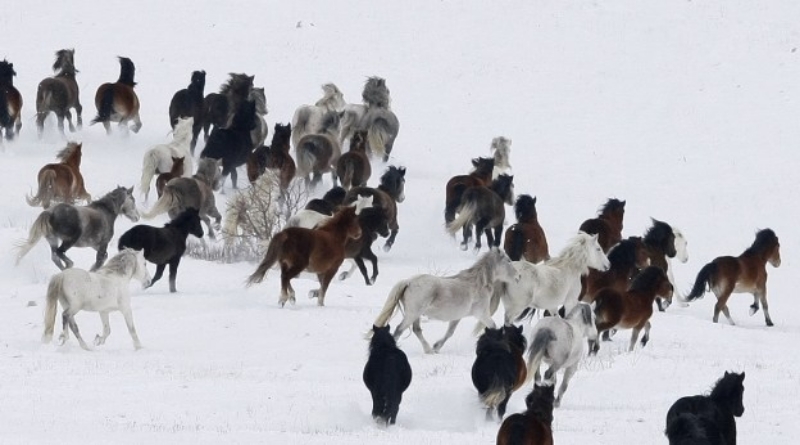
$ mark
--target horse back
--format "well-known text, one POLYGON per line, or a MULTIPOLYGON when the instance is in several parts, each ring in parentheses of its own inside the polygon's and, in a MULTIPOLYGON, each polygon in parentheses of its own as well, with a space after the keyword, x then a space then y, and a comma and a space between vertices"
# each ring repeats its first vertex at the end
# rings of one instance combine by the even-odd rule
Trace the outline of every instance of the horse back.
POLYGON ((735 419, 733 414, 724 410, 708 396, 700 395, 681 397, 671 406, 667 414, 666 421, 667 427, 678 418, 681 414, 690 414, 695 416, 703 423, 709 423, 713 424, 717 427, 717 431, 723 435, 725 441, 717 443, 728 444, 736 444, 736 430, 735 419))
POLYGON ((498 432, 496 445, 553 445, 552 431, 550 427, 540 420, 528 415, 518 413, 508 417, 504 420, 498 432))
POLYGON ((343 202, 344 205, 349 205, 356 201, 360 197, 373 197, 373 207, 385 209, 390 228, 394 229, 398 229, 397 218, 397 205, 393 198, 387 193, 379 189, 362 186, 352 188, 348 191, 343 202))
POLYGON ((370 391, 387 392, 394 392, 401 393, 409 387, 412 377, 412 371, 406 355, 403 351, 396 347, 392 348, 384 346, 377 349, 372 350, 364 369, 363 376, 364 383, 370 391))
POLYGON ((102 108, 105 102, 110 102, 113 112, 111 117, 125 117, 138 114, 140 105, 139 100, 134 90, 131 86, 117 82, 115 83, 104 83, 98 89, 95 96, 95 104, 98 109, 102 108))
MULTIPOLYGON (((756 267, 749 268, 746 260, 742 262, 742 257, 722 256, 714 259, 712 262, 716 267, 714 272, 710 278, 710 288, 723 291, 730 289, 731 291, 738 285, 743 287, 754 286, 758 275, 756 267)), ((766 275, 765 269, 762 264, 762 269, 766 275)))
POLYGON ((78 87, 73 78, 68 78, 62 76, 58 77, 50 77, 41 81, 37 90, 37 100, 36 105, 38 113, 53 111, 64 112, 77 101, 78 93, 78 87))

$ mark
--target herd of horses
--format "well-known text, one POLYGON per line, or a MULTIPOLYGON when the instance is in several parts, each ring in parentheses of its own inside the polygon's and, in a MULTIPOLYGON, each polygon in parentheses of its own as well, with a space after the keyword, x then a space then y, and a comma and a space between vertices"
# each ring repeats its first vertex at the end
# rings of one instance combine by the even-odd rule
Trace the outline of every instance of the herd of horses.
MULTIPOLYGON (((237 169, 245 166, 250 184, 274 174, 281 194, 298 180, 313 193, 330 173, 331 187, 321 199, 313 199, 271 238, 263 259, 246 283, 260 283, 270 268, 280 266, 280 305, 296 302, 291 280, 304 271, 317 274, 320 287, 310 293, 322 307, 328 289, 345 259, 352 259, 369 286, 378 278, 377 258, 371 246, 378 237, 387 238, 383 249, 389 252, 399 232, 398 206, 405 198, 406 168, 388 165, 375 188, 368 186, 375 162, 388 162, 400 126, 384 79, 370 76, 364 87, 361 104, 347 104, 335 84, 323 85, 324 96, 315 104, 298 107, 290 124, 275 124, 271 145, 265 145, 267 109, 263 89, 253 87, 254 76, 232 73, 219 92, 204 96, 205 71, 194 71, 188 87, 175 93, 168 109, 174 140, 146 151, 139 188, 146 201, 155 175, 159 199, 141 216, 149 219, 166 212, 171 220, 163 228, 139 224, 118 237, 119 253, 106 262, 117 216, 124 215, 135 223, 140 219, 133 188, 119 187, 93 201, 81 174, 82 143, 70 142, 56 155, 60 162, 44 165, 37 174, 38 192, 26 198, 30 205, 44 207, 17 251, 18 262, 44 237, 50 246, 52 262, 61 270, 48 283, 43 342, 51 341, 58 301, 62 307, 62 344, 72 331, 84 349, 90 349, 80 335, 74 316, 79 310, 99 311, 104 331, 94 341, 101 346, 109 334, 108 313, 116 309, 123 314, 136 349, 140 347, 131 312, 128 282, 136 278, 147 288, 159 280, 169 265, 169 290, 175 293, 178 267, 190 236, 214 238, 223 218, 214 196, 229 175, 233 189, 238 187, 237 169), (98 253, 89 271, 75 268, 65 252, 73 247, 93 247, 98 253), (205 139, 198 160, 194 154, 201 128, 205 139), (153 278, 147 273, 145 260, 157 266, 153 278), (371 260, 373 272, 369 275, 363 260, 371 260), (98 299, 100 292, 115 298, 98 299)), ((427 354, 439 352, 465 316, 476 317, 479 337, 471 377, 490 418, 502 420, 511 394, 533 378, 535 385, 526 399, 527 412, 506 417, 499 430, 497 444, 552 444, 553 408, 559 406, 583 356, 599 352, 601 334, 608 337, 619 329, 632 329, 629 349, 649 341, 654 306, 665 312, 676 292, 670 261, 687 261, 686 240, 681 231, 655 218, 644 236, 622 237, 626 201, 610 198, 595 217, 577 225, 578 233, 559 254, 551 257, 546 236, 538 221, 535 196, 515 193, 510 161, 511 139, 499 136, 490 143, 493 156, 472 159, 472 171, 451 178, 445 185, 444 215, 447 233, 462 232, 461 248, 467 250, 473 237, 478 251, 484 234, 489 250, 470 267, 452 276, 419 275, 396 282, 373 325, 364 381, 373 396, 373 416, 384 424, 395 423, 403 393, 411 384, 412 368, 395 341, 410 327, 427 354), (431 346, 422 334, 421 317, 449 322, 445 335, 431 346), (518 323, 538 309, 547 315, 536 323, 526 339, 518 323), (390 334, 388 321, 401 308, 404 317, 390 334), (504 324, 498 327, 492 318, 503 302, 504 324), (505 206, 513 206, 516 223, 506 224, 505 206), (556 393, 556 374, 563 369, 560 386, 556 393), (539 367, 542 363, 549 365, 542 379, 539 367)), ((702 268, 690 293, 681 302, 695 301, 709 289, 718 297, 712 320, 717 323, 720 311, 734 325, 726 303, 733 292, 752 292, 751 316, 763 306, 766 325, 772 326, 766 295, 766 264, 780 266, 780 243, 774 231, 765 228, 740 256, 720 256, 702 268)), ((733 416, 742 416, 741 393, 744 374, 726 373, 709 396, 679 399, 668 414, 666 431, 672 443, 736 443, 733 416)), ((80 129, 82 120, 73 50, 59 50, 53 68, 57 74, 40 82, 36 101, 37 125, 40 136, 48 113, 55 113, 62 134, 66 118, 70 131, 75 131, 70 110, 74 109, 80 129)), ((109 133, 111 121, 137 132, 141 127, 133 61, 121 56, 118 82, 100 85, 94 98, 98 113, 91 123, 102 123, 109 133)), ((14 65, 4 60, 0 64, 0 129, 8 140, 20 131, 21 94, 13 87, 14 65)))

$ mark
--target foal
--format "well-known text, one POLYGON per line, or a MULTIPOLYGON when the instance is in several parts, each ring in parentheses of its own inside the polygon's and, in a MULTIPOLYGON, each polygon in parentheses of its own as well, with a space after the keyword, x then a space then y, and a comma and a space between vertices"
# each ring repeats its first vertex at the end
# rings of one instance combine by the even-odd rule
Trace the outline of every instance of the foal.
POLYGON ((170 172, 162 173, 157 177, 156 184, 157 195, 159 198, 162 196, 165 185, 173 178, 178 178, 184 176, 184 170, 185 172, 184 163, 185 157, 172 157, 172 166, 170 172))
POLYGON ((48 164, 41 168, 37 176, 38 188, 36 195, 25 198, 30 206, 36 206, 41 205, 45 208, 49 208, 53 199, 72 204, 81 199, 86 200, 87 204, 91 201, 91 197, 85 189, 84 182, 80 169, 82 154, 82 144, 71 142, 56 155, 61 162, 48 164))
POLYGON ((737 257, 729 256, 718 257, 703 267, 698 274, 696 281, 691 291, 686 297, 686 301, 693 301, 703 296, 707 284, 717 297, 717 302, 714 310, 713 321, 718 323, 719 313, 723 312, 730 324, 734 325, 727 306, 727 301, 732 293, 753 293, 755 302, 751 305, 750 316, 754 315, 759 309, 759 301, 763 306, 766 325, 773 326, 768 307, 766 289, 767 274, 766 269, 767 261, 774 267, 779 267, 781 263, 780 244, 777 235, 770 229, 763 229, 756 234, 756 238, 752 245, 737 257))
POLYGON ((523 258, 527 261, 533 263, 544 261, 550 258, 548 246, 545 234, 539 223, 536 208, 536 197, 524 194, 519 195, 514 206, 517 223, 512 225, 506 230, 504 238, 504 251, 514 261, 518 261, 523 258))
POLYGON ((134 80, 135 72, 135 66, 129 58, 119 57, 120 67, 120 75, 116 83, 104 83, 98 89, 95 96, 95 103, 98 113, 96 117, 92 120, 91 124, 102 122, 107 134, 111 133, 110 121, 118 122, 122 128, 131 120, 135 124, 130 128, 134 133, 138 132, 142 125, 139 115, 140 102, 134 90, 136 84, 134 80))
POLYGON ((543 385, 535 384, 533 390, 525 399, 527 409, 524 413, 511 415, 505 420, 499 429, 496 444, 501 445, 553 445, 552 427, 554 403, 554 385, 543 385))
POLYGON ((626 202, 611 198, 601 209, 597 218, 589 219, 583 222, 578 230, 591 234, 597 234, 601 246, 607 254, 612 246, 620 242, 622 238, 621 234, 623 227, 624 210, 626 202))

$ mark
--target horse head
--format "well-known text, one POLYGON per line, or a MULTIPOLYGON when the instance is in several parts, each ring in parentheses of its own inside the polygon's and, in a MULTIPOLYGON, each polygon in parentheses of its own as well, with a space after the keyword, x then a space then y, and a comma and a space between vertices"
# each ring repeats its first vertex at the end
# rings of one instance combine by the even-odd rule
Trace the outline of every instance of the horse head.
POLYGON ((78 72, 74 66, 74 49, 63 49, 56 52, 56 59, 52 67, 53 71, 62 74, 74 74, 78 72))
POLYGON ((674 258, 677 253, 675 245, 675 237, 673 229, 670 225, 665 222, 657 220, 651 217, 653 225, 647 232, 644 238, 645 243, 649 246, 659 248, 668 258, 674 258))
POLYGON ((494 249, 486 254, 491 256, 493 258, 494 274, 494 280, 508 283, 513 282, 519 282, 521 276, 520 272, 505 252, 499 249, 494 249))
POLYGON ((674 244, 676 251, 676 257, 681 263, 685 263, 689 260, 688 249, 688 242, 683 234, 680 230, 673 226, 674 244))
POLYGON ((190 86, 192 86, 202 92, 204 90, 206 78, 206 73, 203 69, 198 71, 193 71, 190 82, 190 86))
POLYGON ((599 243, 597 234, 591 235, 587 234, 584 232, 580 232, 576 238, 576 245, 583 248, 586 260, 586 265, 601 272, 609 270, 610 266, 610 262, 599 243))
POLYGON ((743 415, 745 409, 743 405, 743 391, 744 393, 743 381, 745 377, 745 373, 731 373, 726 371, 723 377, 718 380, 711 392, 710 398, 719 404, 727 405, 734 416, 739 417, 743 415))
POLYGON ((13 68, 13 64, 4 59, 3 61, 0 61, 0 85, 4 85, 13 86, 13 77, 17 75, 13 68))
POLYGON ((136 207, 136 203, 133 194, 134 187, 126 188, 118 186, 118 190, 123 190, 125 194, 122 203, 120 207, 121 213, 123 214, 133 222, 137 222, 140 218, 140 215, 136 207))
POLYGON ((381 185, 384 189, 396 202, 400 203, 404 201, 405 197, 404 193, 405 177, 406 170, 405 167, 400 167, 390 166, 381 178, 381 185))
POLYGON ((204 234, 198 209, 194 207, 189 207, 176 218, 173 222, 177 225, 186 227, 188 233, 198 238, 202 238, 204 234))
POLYGON ((494 180, 493 180, 490 188, 502 199, 505 204, 513 206, 514 204, 514 192, 513 175, 501 174, 494 180))
POLYGON ((763 229, 756 234, 756 238, 751 247, 747 250, 759 255, 765 256, 768 262, 774 267, 779 267, 781 263, 780 248, 779 239, 773 230, 769 229, 763 229))

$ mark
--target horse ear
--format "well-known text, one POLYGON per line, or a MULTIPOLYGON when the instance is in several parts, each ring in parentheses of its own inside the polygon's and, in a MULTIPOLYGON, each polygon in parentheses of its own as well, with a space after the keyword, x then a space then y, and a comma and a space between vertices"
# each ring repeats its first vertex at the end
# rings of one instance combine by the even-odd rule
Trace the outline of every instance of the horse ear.
POLYGON ((405 176, 406 170, 406 168, 404 167, 399 167, 398 169, 401 174, 401 176, 405 176))
POLYGON ((132 185, 131 187, 127 189, 127 193, 130 195, 132 195, 134 190, 134 188, 132 185))
POLYGON ((743 381, 745 378, 745 373, 743 370, 742 373, 740 375, 740 381, 744 382, 743 381))

